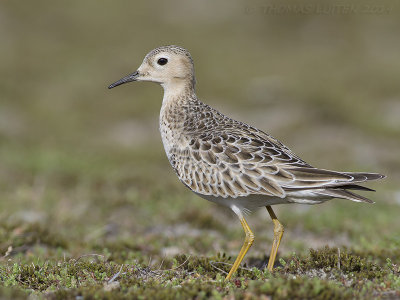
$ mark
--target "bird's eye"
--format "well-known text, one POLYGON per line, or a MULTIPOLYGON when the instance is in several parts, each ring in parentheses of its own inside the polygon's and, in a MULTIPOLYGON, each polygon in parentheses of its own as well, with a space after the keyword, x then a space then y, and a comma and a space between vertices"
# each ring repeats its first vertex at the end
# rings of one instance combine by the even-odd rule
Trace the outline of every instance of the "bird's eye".
POLYGON ((166 58, 162 58, 158 59, 157 63, 160 65, 165 65, 168 61, 168 59, 166 58))

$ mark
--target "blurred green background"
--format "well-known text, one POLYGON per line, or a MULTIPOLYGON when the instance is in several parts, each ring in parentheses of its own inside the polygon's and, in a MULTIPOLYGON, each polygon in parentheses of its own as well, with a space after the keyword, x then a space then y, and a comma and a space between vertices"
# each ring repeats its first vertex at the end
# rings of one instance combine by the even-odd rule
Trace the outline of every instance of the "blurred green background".
MULTIPOLYGON (((346 246, 363 251, 397 251, 400 245, 400 96, 400 11, 397 1, 351 2, 356 11, 328 11, 343 2, 307 1, 309 6, 326 12, 270 12, 273 7, 294 7, 298 2, 258 1, 75 1, 0 1, 0 250, 2 256, 12 246, 12 259, 76 257, 85 253, 99 253, 121 262, 132 259, 160 261, 175 254, 210 255, 223 251, 235 256, 241 246, 243 235, 241 225, 232 213, 195 196, 178 181, 166 158, 158 131, 158 118, 163 90, 152 83, 133 83, 107 91, 107 85, 138 68, 147 51, 162 45, 175 44, 187 48, 194 57, 199 98, 226 114, 264 130, 281 140, 309 163, 322 168, 349 171, 379 172, 388 175, 388 179, 368 185, 379 191, 367 195, 377 203, 371 206, 338 199, 319 206, 277 206, 277 214, 286 229, 279 255, 306 253, 309 247, 346 246), (368 10, 368 5, 383 6, 384 12, 368 10)), ((273 225, 264 209, 247 217, 257 238, 249 256, 261 257, 269 251, 273 225)))

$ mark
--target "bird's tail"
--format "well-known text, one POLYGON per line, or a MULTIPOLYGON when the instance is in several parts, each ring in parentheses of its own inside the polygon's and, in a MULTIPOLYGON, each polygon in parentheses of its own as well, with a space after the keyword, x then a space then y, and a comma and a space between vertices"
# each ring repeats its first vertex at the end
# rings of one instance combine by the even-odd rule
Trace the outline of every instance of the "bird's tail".
MULTIPOLYGON (((374 203, 375 202, 365 197, 348 190, 376 191, 375 190, 356 184, 345 184, 343 185, 327 188, 321 191, 316 192, 321 195, 330 196, 335 198, 339 198, 346 199, 358 202, 374 203)), ((354 177, 354 181, 359 182, 363 182, 372 180, 376 180, 385 178, 386 176, 381 174, 375 173, 347 173, 347 172, 343 174, 350 175, 354 177)))

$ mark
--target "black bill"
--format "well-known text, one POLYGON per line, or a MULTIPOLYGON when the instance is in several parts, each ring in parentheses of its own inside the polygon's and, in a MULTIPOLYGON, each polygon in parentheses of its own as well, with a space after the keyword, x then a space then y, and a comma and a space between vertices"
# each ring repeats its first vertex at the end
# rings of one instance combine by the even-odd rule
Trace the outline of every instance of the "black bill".
POLYGON ((110 89, 128 82, 136 81, 139 76, 139 72, 137 71, 124 77, 108 86, 108 89, 110 89))

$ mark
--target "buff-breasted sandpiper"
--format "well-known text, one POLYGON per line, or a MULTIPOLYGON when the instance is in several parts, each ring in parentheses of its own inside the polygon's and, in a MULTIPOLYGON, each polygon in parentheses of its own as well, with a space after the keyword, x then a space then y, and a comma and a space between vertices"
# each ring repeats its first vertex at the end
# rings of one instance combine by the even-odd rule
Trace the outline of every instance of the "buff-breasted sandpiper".
POLYGON ((110 89, 122 84, 134 81, 147 81, 159 83, 165 89, 160 114, 159 128, 166 154, 172 167, 183 184, 199 196, 216 203, 229 207, 239 218, 246 235, 244 243, 226 279, 229 280, 236 271, 254 240, 254 236, 244 217, 244 212, 265 206, 274 224, 274 234, 272 248, 267 268, 272 271, 284 228, 277 218, 271 206, 276 204, 291 203, 316 204, 335 198, 347 199, 352 201, 372 203, 372 201, 351 191, 356 190, 373 191, 359 184, 370 180, 383 179, 384 175, 372 173, 339 172, 315 168, 293 153, 290 149, 268 134, 256 128, 228 117, 200 101, 195 94, 195 77, 192 57, 186 49, 176 46, 164 46, 155 49, 147 54, 137 71, 117 81, 109 86, 110 89))

